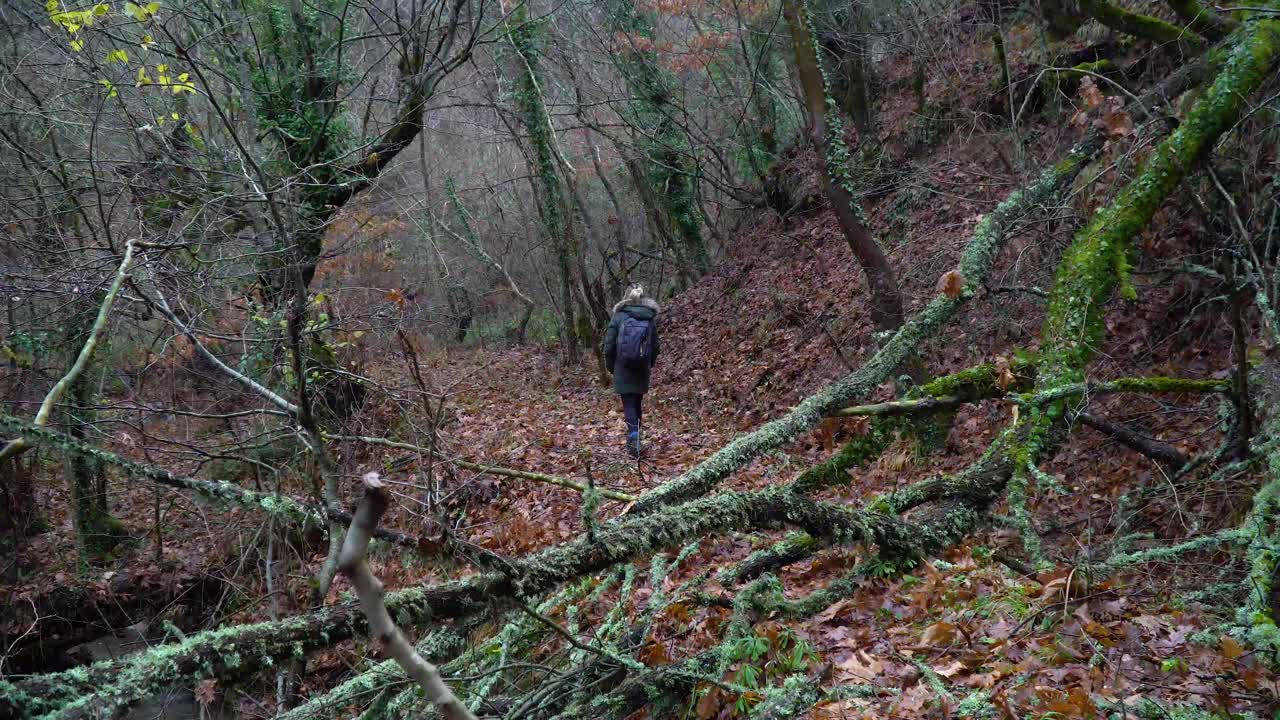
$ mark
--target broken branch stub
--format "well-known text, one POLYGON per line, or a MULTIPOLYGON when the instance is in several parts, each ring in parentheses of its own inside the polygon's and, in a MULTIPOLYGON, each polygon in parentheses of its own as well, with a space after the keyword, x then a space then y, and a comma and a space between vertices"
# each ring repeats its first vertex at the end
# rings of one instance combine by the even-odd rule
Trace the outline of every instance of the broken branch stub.
POLYGON ((435 705, 446 720, 476 720, 474 716, 452 692, 441 676, 437 667, 422 657, 394 623, 386 606, 384 587, 373 573, 366 559, 368 545, 380 518, 387 508, 389 499, 382 482, 375 472, 364 476, 365 493, 354 515, 338 560, 339 571, 350 578, 361 606, 368 620, 370 635, 378 639, 401 668, 422 687, 428 699, 435 705))

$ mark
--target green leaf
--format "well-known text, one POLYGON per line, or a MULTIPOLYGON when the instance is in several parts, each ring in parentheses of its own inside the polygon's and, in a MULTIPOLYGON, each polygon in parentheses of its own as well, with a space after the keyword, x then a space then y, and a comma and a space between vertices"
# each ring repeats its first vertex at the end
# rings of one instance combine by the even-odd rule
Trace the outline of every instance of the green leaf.
POLYGON ((123 49, 116 49, 109 52, 106 56, 105 61, 109 63, 112 62, 117 62, 127 64, 129 60, 129 57, 127 51, 123 49))
POLYGON ((160 2, 155 2, 149 3, 144 7, 131 2, 126 2, 124 6, 125 13, 131 15, 137 22, 145 22, 157 13, 160 8, 160 2))

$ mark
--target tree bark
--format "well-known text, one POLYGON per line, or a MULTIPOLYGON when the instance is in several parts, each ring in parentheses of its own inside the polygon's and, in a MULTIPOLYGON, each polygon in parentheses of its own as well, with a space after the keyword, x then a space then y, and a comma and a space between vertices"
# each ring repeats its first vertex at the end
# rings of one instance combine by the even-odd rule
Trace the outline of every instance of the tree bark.
POLYGON ((373 573, 365 557, 369 543, 380 519, 389 504, 389 497, 377 475, 372 473, 365 476, 365 493, 355 513, 338 560, 338 567, 351 581, 368 622, 370 635, 378 641, 403 669, 423 690, 428 700, 437 707, 445 720, 476 720, 474 716, 454 694, 443 680, 436 666, 421 656, 395 624, 386 606, 384 587, 373 573))
POLYGON ((904 320, 903 300, 896 276, 884 253, 870 232, 862 212, 853 196, 853 189, 847 166, 848 158, 842 126, 837 118, 828 114, 829 91, 804 0, 784 0, 784 12, 791 34, 797 68, 809 121, 809 130, 822 169, 819 174, 823 190, 830 203, 849 246, 867 278, 870 298, 870 315, 877 329, 883 331, 897 329, 904 320))

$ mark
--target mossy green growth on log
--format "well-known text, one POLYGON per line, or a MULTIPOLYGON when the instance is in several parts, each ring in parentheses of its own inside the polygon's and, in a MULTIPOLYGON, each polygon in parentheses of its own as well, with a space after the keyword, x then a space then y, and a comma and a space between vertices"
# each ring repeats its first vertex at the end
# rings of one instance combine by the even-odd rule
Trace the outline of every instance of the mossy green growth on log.
MULTIPOLYGON (((1247 594, 1245 605, 1238 612, 1236 622, 1243 630, 1245 638, 1273 663, 1280 663, 1280 618, 1277 614, 1277 608, 1280 604, 1280 448, 1272 447, 1266 457, 1266 481, 1254 496, 1252 508, 1240 529, 1247 544, 1245 552, 1248 572, 1244 585, 1247 594)), ((1271 417, 1265 429, 1273 435, 1280 430, 1280 418, 1271 417)))
POLYGON ((1203 39, 1188 29, 1182 28, 1155 17, 1132 12, 1118 6, 1108 0, 1080 0, 1081 9, 1104 25, 1114 30, 1152 41, 1168 43, 1180 43, 1193 48, 1203 46, 1203 39))
POLYGON ((1219 16, 1216 11, 1205 8, 1198 0, 1167 0, 1167 3, 1181 19, 1185 22, 1191 30, 1212 39, 1219 39, 1225 36, 1235 29, 1237 23, 1228 16, 1219 16))
POLYGON ((1160 144, 1134 181, 1130 182, 1111 205, 1101 211, 1076 237, 1059 266, 1042 335, 1044 339, 1039 386, 1046 389, 1084 380, 1084 367, 1098 349, 1106 331, 1103 324, 1105 306, 1115 288, 1122 281, 1132 240, 1143 230, 1174 188, 1208 155, 1217 139, 1239 119, 1249 96, 1270 75, 1280 43, 1280 20, 1254 19, 1253 26, 1234 47, 1219 75, 1172 135, 1160 144))

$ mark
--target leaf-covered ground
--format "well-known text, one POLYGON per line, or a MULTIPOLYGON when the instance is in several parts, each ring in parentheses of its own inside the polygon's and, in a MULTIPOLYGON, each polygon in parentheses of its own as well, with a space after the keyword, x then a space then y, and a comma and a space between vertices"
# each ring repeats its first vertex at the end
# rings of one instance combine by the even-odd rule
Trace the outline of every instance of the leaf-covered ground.
MULTIPOLYGON (((1242 578, 1242 568, 1226 554, 1204 552, 1091 578, 1084 569, 1122 550, 1167 544, 1236 524, 1246 510, 1257 479, 1173 483, 1156 464, 1080 426, 1032 486, 1028 503, 1048 569, 1031 569, 1022 538, 996 515, 989 529, 934 561, 870 574, 856 591, 807 620, 766 619, 755 629, 764 650, 732 665, 725 680, 742 686, 778 681, 785 672, 806 672, 825 687, 873 684, 879 693, 822 702, 812 711, 814 718, 963 717, 990 705, 1012 718, 1096 717, 1110 701, 1139 711, 1147 701, 1271 717, 1280 707, 1277 678, 1221 629, 1234 595, 1212 591, 1242 578)), ((646 458, 638 465, 623 453, 621 404, 591 368, 563 366, 553 348, 437 350, 432 340, 415 336, 426 386, 443 395, 445 450, 470 460, 574 478, 634 494, 669 479, 868 358, 876 343, 862 302, 863 281, 828 212, 784 222, 765 213, 749 222, 712 273, 664 304, 663 353, 645 409, 646 458)), ((982 214, 1029 175, 1007 156, 1010 134, 977 121, 992 61, 976 46, 953 82, 927 88, 952 140, 924 146, 914 139, 938 121, 914 113, 902 68, 883 70, 890 93, 881 108, 881 156, 867 162, 868 211, 915 307, 929 299, 982 214)), ((23 577, 7 586, 6 607, 21 608, 56 584, 80 584, 103 603, 161 584, 176 596, 210 573, 227 582, 227 590, 206 602, 222 624, 270 615, 261 578, 267 558, 262 517, 241 510, 212 508, 135 481, 113 480, 113 509, 136 537, 113 564, 91 568, 77 564, 64 487, 51 472, 39 498, 54 529, 24 546, 23 577), (161 516, 161 550, 153 528, 161 516)), ((339 456, 346 478, 379 469, 396 488, 402 502, 387 520, 405 532, 437 534, 443 521, 466 540, 508 556, 526 554, 582 533, 580 494, 552 485, 407 462, 382 449, 343 444, 339 456), (422 504, 428 477, 434 485, 430 508, 422 504)), ((1074 222, 1100 204, 1143 149, 1131 145, 1116 118, 1114 147, 1067 204, 1028 220, 1001 261, 999 280, 922 353, 930 374, 941 374, 1034 349, 1043 308, 1039 294, 1074 222)), ((1140 303, 1114 303, 1107 344, 1090 376, 1100 380, 1125 375, 1223 376, 1230 368, 1230 330, 1194 287, 1150 262, 1134 274, 1140 303)), ((928 451, 904 439, 826 496, 852 503, 973 461, 1013 410, 992 400, 959 412, 942 447, 928 451)), ((1090 409, 1196 455, 1221 441, 1217 401, 1191 397, 1138 400, 1128 397, 1095 399, 1090 409)), ((730 611, 689 597, 677 599, 661 616, 638 657, 650 666, 671 663, 717 643, 730 611)), ((864 420, 829 421, 785 450, 757 459, 724 486, 755 489, 790 479, 867 429, 864 420)), ((180 418, 122 430, 108 439, 115 448, 140 460, 214 469, 187 456, 146 455, 144 436, 228 440, 215 427, 180 418)), ((667 592, 705 569, 727 567, 780 536, 775 532, 708 538, 665 582, 667 592)), ((824 585, 863 559, 855 549, 836 547, 779 572, 788 596, 798 597, 824 585)), ((1155 258, 1197 253, 1198 220, 1180 206, 1162 212, 1143 240, 1155 258)), ((356 424, 363 433, 420 442, 422 414, 386 399, 363 409, 356 424)), ((384 553, 374 568, 391 588, 470 573, 461 563, 419 562, 384 553)), ((686 706, 690 718, 741 718, 757 698, 704 684, 686 706)), ((318 656, 305 690, 317 691, 369 660, 366 648, 348 643, 318 656)), ((1026 157, 1050 157, 1076 139, 1071 100, 1026 141, 1026 157)), ((405 363, 394 350, 369 348, 363 371, 392 389, 412 389, 405 363)), ((616 596, 608 592, 578 620, 585 638, 616 596)), ((278 613, 306 606, 306 583, 299 581, 281 595, 278 613)), ((0 630, 19 635, 32 620, 15 610, 0 630)), ((789 160, 792 174, 811 176, 814 158, 802 154, 789 160)), ((654 589, 641 586, 628 602, 628 613, 641 611, 654 589)), ((324 542, 301 538, 313 568, 324 555, 324 542)), ((1014 51, 1034 43, 1031 34, 1014 30, 1008 41, 1014 51)), ((138 610, 138 620, 168 619, 160 607, 138 610)), ((711 580, 702 591, 729 598, 733 591, 711 580)), ((241 704, 244 714, 263 715, 260 700, 241 704)), ((599 515, 616 516, 626 504, 609 501, 599 515)), ((893 397, 888 382, 870 401, 893 397)), ((293 478, 298 496, 310 492, 302 478, 293 478)), ((339 579, 329 600, 349 588, 339 579)))

